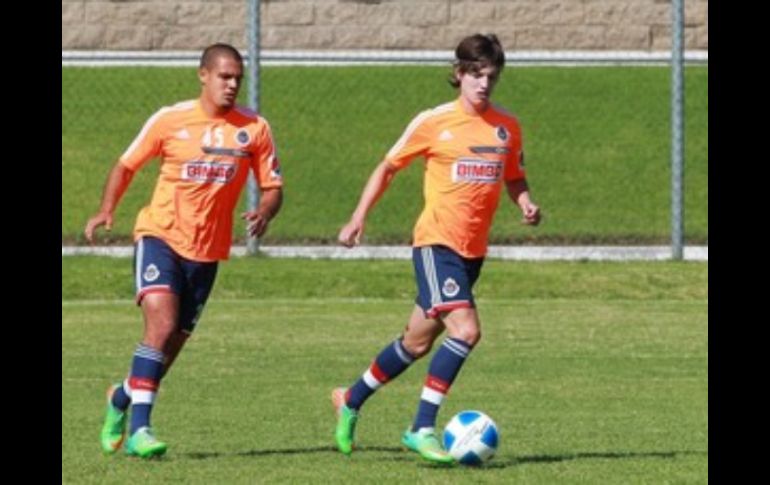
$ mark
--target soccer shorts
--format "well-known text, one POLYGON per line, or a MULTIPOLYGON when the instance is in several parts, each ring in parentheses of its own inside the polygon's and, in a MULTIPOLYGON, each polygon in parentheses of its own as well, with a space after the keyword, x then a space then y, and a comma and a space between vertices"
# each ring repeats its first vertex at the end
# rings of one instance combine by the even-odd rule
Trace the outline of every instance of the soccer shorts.
POLYGON ((177 294, 180 298, 179 319, 179 327, 183 332, 192 333, 202 312, 214 283, 219 262, 196 262, 182 257, 162 240, 154 237, 144 236, 135 243, 134 264, 134 274, 136 289, 136 301, 138 306, 146 294, 154 292, 168 292, 177 294))
POLYGON ((413 247, 412 256, 418 292, 416 302, 424 311, 427 317, 433 318, 444 312, 457 308, 474 308, 475 304, 472 289, 480 273, 484 258, 464 258, 448 247, 439 245, 413 247))

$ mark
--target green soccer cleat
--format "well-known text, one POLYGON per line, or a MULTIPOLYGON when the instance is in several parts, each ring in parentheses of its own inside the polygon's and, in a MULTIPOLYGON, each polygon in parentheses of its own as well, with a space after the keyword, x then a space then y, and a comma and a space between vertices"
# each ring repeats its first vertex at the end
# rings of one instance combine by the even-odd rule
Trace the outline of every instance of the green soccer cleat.
POLYGON ((430 462, 441 464, 450 464, 454 463, 454 459, 443 449, 432 428, 422 428, 416 432, 412 432, 410 426, 404 433, 402 437, 402 444, 410 450, 417 452, 424 459, 430 462))
POLYGON ((344 455, 351 455, 354 445, 354 434, 356 425, 358 418, 358 412, 348 407, 345 403, 345 395, 346 389, 342 388, 335 388, 332 393, 332 403, 335 409, 337 417, 337 421, 335 433, 335 440, 338 448, 344 455))
POLYGON ((103 426, 100 434, 100 438, 102 449, 105 454, 113 454, 119 449, 124 440, 127 418, 127 413, 113 406, 111 401, 113 394, 120 384, 110 385, 107 391, 107 408, 103 426))
POLYGON ((156 439, 150 428, 145 426, 140 428, 126 441, 125 450, 126 454, 143 458, 149 458, 157 456, 162 456, 167 450, 167 444, 156 439))

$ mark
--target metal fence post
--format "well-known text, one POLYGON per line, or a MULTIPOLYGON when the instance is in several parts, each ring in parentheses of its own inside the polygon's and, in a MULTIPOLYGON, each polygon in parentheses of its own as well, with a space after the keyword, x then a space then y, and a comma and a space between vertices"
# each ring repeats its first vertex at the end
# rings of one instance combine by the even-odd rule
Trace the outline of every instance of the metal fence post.
MULTIPOLYGON (((260 35, 260 0, 249 0, 249 4, 248 29, 249 33, 248 52, 248 71, 249 75, 248 86, 248 103, 250 108, 259 113, 259 85, 260 47, 259 43, 260 35)), ((250 170, 248 178, 247 191, 247 210, 251 211, 257 208, 259 201, 259 192, 254 175, 250 170)), ((259 242, 258 238, 248 235, 248 225, 247 228, 246 238, 247 244, 247 253, 250 255, 256 255, 259 247, 259 242)))
POLYGON ((683 226, 684 218, 683 195, 683 159, 684 117, 683 110, 684 92, 683 69, 683 0, 672 0, 672 21, 671 92, 671 165, 672 172, 671 185, 671 198, 672 260, 683 260, 683 251, 684 235, 683 226))

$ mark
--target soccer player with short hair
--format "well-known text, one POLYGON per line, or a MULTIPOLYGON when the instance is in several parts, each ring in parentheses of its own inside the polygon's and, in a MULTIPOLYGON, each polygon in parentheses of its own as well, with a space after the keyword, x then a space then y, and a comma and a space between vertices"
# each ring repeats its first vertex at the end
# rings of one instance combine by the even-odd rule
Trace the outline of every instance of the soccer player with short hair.
POLYGON ((108 389, 107 411, 100 438, 103 451, 110 454, 118 450, 124 440, 130 407, 129 436, 125 444, 125 453, 144 458, 163 455, 168 446, 156 438, 150 425, 150 416, 160 383, 196 326, 215 280, 219 260, 229 258, 233 228, 233 213, 249 171, 253 172, 262 192, 258 209, 243 214, 250 235, 258 237, 264 234, 270 221, 278 213, 282 200, 282 176, 270 127, 267 120, 251 110, 237 105, 236 100, 243 76, 243 58, 232 45, 217 43, 206 48, 201 57, 198 73, 201 88, 199 98, 162 108, 151 117, 108 175, 98 213, 89 219, 84 231, 86 239, 92 244, 95 230, 101 226, 111 230, 114 211, 136 172, 154 158, 160 158, 160 171, 151 202, 139 212, 134 229, 135 252, 134 271, 136 298, 144 316, 144 334, 134 353, 128 378, 108 389))
POLYGON ((537 225, 541 218, 540 208, 531 200, 524 170, 520 127, 517 118, 489 101, 505 63, 504 51, 495 35, 476 34, 462 39, 455 51, 456 57, 450 83, 461 92, 456 100, 425 111, 416 116, 371 175, 349 222, 341 229, 338 239, 346 248, 358 244, 364 231, 365 217, 385 191, 395 174, 417 157, 424 157, 424 208, 415 225, 413 236, 413 263, 418 290, 415 306, 403 335, 384 347, 359 379, 348 388, 337 388, 332 393, 332 401, 337 413, 335 440, 340 451, 347 455, 352 452, 356 425, 361 407, 376 390, 402 373, 416 360, 426 355, 439 335, 446 329, 447 335, 431 360, 414 421, 402 436, 402 443, 428 461, 445 464, 453 461, 436 438, 435 425, 439 408, 468 356, 481 337, 480 324, 471 289, 479 276, 487 249, 489 230, 504 186, 513 202, 522 210, 524 224, 537 225))

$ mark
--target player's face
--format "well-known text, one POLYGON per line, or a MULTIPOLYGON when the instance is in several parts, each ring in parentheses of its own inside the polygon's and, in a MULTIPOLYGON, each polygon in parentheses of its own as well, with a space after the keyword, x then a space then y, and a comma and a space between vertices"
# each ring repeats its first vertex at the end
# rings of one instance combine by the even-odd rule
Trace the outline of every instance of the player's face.
POLYGON ((215 106, 222 111, 226 111, 232 108, 235 104, 243 76, 243 66, 235 59, 229 56, 222 56, 215 58, 210 68, 205 67, 199 70, 199 77, 202 85, 203 95, 215 106))
POLYGON ((479 69, 457 74, 460 84, 461 96, 467 104, 479 111, 483 111, 488 105, 495 86, 499 78, 499 69, 493 66, 486 66, 479 69))

